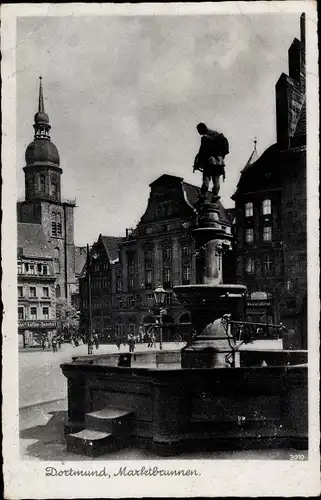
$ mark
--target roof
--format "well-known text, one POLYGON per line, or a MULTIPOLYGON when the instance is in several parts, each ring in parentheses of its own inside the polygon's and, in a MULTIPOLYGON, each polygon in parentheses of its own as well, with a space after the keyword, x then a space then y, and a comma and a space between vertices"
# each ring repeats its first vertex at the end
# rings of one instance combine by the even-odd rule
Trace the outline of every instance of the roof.
POLYGON ((254 148, 242 172, 246 171, 249 167, 251 165, 257 161, 259 157, 258 156, 258 155, 256 147, 256 140, 254 143, 254 148))
POLYGON ((107 253, 108 257, 110 261, 113 261, 118 258, 118 253, 120 244, 124 241, 124 238, 120 237, 110 236, 106 236, 100 235, 102 241, 107 253))
POLYGON ((76 277, 80 275, 81 274, 86 261, 87 254, 86 247, 81 247, 75 246, 75 273, 76 277))
POLYGON ((53 259, 53 252, 51 247, 45 236, 42 226, 40 224, 24 223, 18 223, 17 227, 18 237, 17 245, 19 250, 19 254, 25 257, 36 258, 40 258, 53 259))
POLYGON ((168 174, 162 174, 162 175, 152 182, 149 186, 152 187, 153 185, 167 183, 165 182, 172 181, 177 182, 182 182, 184 178, 168 174))

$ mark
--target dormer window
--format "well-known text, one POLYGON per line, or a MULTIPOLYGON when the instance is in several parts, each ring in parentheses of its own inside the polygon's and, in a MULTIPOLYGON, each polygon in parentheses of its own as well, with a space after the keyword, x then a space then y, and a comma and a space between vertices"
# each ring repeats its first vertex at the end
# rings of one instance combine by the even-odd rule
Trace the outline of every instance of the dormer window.
POLYGON ((270 215, 271 213, 271 200, 269 199, 265 199, 262 203, 262 211, 263 215, 270 215))
POLYGON ((249 202, 245 204, 245 216, 248 217, 252 217, 253 215, 253 203, 251 202, 249 202))

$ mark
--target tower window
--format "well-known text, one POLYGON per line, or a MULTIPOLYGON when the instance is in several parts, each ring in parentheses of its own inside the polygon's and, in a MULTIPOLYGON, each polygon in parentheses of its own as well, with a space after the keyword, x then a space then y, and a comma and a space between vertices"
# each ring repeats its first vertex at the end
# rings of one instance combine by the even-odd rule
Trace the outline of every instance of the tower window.
POLYGON ((52 221, 51 224, 51 230, 52 236, 57 236, 57 231, 56 220, 56 216, 55 212, 52 212, 51 221, 52 221))
POLYGON ((18 320, 23 320, 24 318, 24 307, 18 307, 18 320))
POLYGON ((246 268, 245 266, 246 272, 246 273, 250 274, 254 273, 255 267, 254 259, 250 258, 248 258, 246 262, 246 268))
POLYGON ((263 240, 264 242, 268 242, 272 240, 272 228, 271 226, 267 226, 263 228, 263 240))
POLYGON ((253 203, 251 202, 249 202, 245 204, 245 216, 248 217, 252 217, 253 215, 253 203))
POLYGON ((58 213, 56 217, 56 223, 57 231, 57 235, 60 236, 62 235, 62 224, 61 220, 62 222, 61 214, 58 213))
POLYGON ((253 228, 247 228, 245 231, 245 239, 246 243, 252 243, 254 240, 254 232, 253 228))
POLYGON ((263 215, 267 215, 271 214, 271 200, 269 199, 265 199, 262 203, 262 211, 263 215))
POLYGON ((51 195, 53 196, 57 196, 58 191, 58 187, 56 183, 52 182, 51 185, 51 195))
POLYGON ((56 247, 54 250, 54 265, 55 273, 59 274, 60 272, 60 252, 59 248, 56 247))
POLYGON ((45 177, 44 175, 40 175, 39 178, 39 190, 42 192, 46 191, 45 190, 45 177))

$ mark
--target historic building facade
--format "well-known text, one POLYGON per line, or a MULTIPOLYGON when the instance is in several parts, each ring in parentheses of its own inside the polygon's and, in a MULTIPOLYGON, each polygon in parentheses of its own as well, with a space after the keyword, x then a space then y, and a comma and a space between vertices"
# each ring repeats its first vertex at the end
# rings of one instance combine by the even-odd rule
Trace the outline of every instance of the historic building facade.
POLYGON ((41 225, 46 238, 53 252, 54 262, 54 271, 56 279, 55 290, 57 298, 61 297, 70 302, 72 294, 76 292, 77 286, 75 271, 74 218, 75 200, 62 200, 61 193, 61 176, 63 172, 60 166, 60 160, 57 148, 51 141, 49 133, 51 128, 48 115, 45 111, 41 79, 40 79, 38 111, 34 119, 34 140, 28 146, 25 153, 26 164, 24 168, 25 178, 25 201, 17 203, 17 214, 18 222, 37 224, 41 225))
MULTIPOLYGON (((189 313, 184 310, 173 294, 173 287, 180 284, 194 283, 196 278, 195 246, 190 232, 195 212, 193 207, 198 200, 198 187, 184 182, 182 178, 170 175, 163 175, 150 184, 151 190, 146 210, 136 228, 126 230, 125 238, 106 237, 100 236, 91 249, 91 254, 96 256, 96 262, 92 261, 91 288, 93 328, 105 339, 109 335, 112 342, 117 336, 126 338, 129 333, 137 334, 147 329, 149 325, 155 324, 157 317, 155 309, 153 290, 159 285, 163 286, 167 292, 166 303, 166 313, 163 317, 163 322, 169 324, 189 323, 190 319, 189 313)), ((88 275, 84 269, 84 277, 80 280, 81 316, 84 325, 88 325, 88 275)), ((219 201, 220 208, 220 219, 222 226, 227 232, 231 232, 230 216, 219 201)), ((163 333, 164 340, 171 338, 174 329, 164 326, 163 333)), ((226 280, 231 266, 222 263, 226 270, 226 280)))
POLYGON ((277 142, 271 146, 258 158, 252 158, 242 171, 236 191, 232 197, 235 202, 235 250, 237 281, 248 286, 247 319, 258 322, 284 322, 289 329, 294 329, 296 333, 295 346, 306 347, 307 258, 307 228, 306 159, 306 118, 305 95, 305 21, 304 13, 301 17, 301 41, 295 38, 289 50, 289 75, 282 74, 276 85, 276 120, 277 142))
POLYGON ((46 336, 50 340, 56 329, 55 298, 55 279, 53 256, 52 250, 46 239, 42 226, 37 224, 18 223, 18 262, 17 266, 18 282, 17 288, 18 296, 18 324, 19 346, 23 347, 40 345, 42 336, 46 336))

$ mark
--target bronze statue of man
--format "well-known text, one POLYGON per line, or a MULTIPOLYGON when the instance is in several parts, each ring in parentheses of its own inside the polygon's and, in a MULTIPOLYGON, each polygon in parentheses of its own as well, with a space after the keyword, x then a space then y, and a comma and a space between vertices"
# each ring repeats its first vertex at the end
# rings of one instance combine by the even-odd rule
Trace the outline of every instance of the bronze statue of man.
POLYGON ((212 195, 212 201, 215 202, 219 198, 218 194, 220 189, 220 176, 222 175, 225 181, 225 167, 224 158, 229 152, 229 145, 228 141, 223 134, 213 130, 208 129, 204 123, 199 123, 196 128, 201 136, 201 145, 198 153, 195 158, 194 162, 193 171, 198 170, 202 171, 203 175, 203 183, 201 188, 200 197, 201 202, 205 201, 209 188, 210 181, 212 180, 213 184, 212 195))

